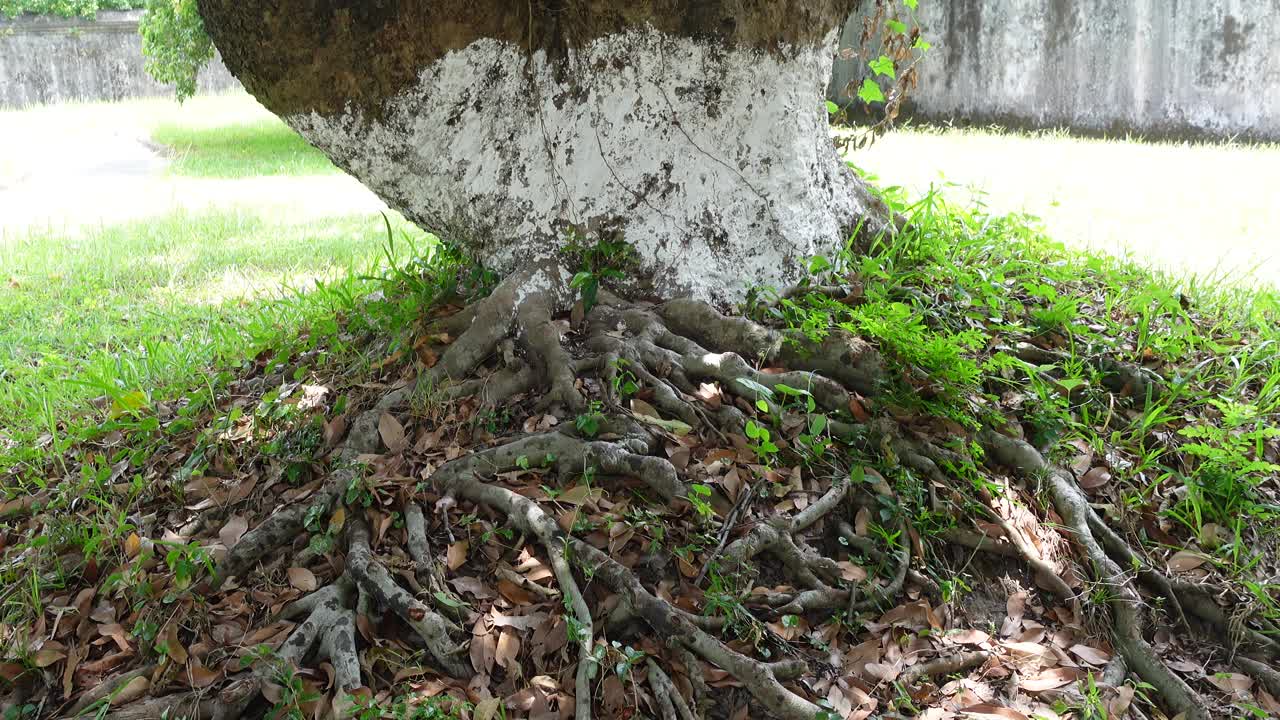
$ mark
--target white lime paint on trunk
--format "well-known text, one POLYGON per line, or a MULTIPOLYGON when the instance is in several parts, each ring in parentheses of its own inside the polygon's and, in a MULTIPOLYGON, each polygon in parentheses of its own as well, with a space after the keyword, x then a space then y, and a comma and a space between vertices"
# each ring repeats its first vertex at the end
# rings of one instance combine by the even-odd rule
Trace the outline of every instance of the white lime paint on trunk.
POLYGON ((389 101, 383 120, 372 123, 353 110, 337 116, 299 115, 287 119, 302 134, 414 221, 462 245, 497 272, 509 272, 524 262, 553 256, 564 246, 568 227, 581 228, 589 239, 600 233, 618 233, 635 248, 657 295, 685 294, 721 302, 739 300, 752 284, 781 286, 795 280, 805 257, 837 251, 870 202, 862 186, 839 160, 829 139, 823 95, 836 33, 820 47, 792 48, 777 54, 726 47, 665 35, 651 28, 602 37, 555 63, 540 51, 531 58, 517 46, 487 39, 450 53, 422 71, 417 86, 389 101))

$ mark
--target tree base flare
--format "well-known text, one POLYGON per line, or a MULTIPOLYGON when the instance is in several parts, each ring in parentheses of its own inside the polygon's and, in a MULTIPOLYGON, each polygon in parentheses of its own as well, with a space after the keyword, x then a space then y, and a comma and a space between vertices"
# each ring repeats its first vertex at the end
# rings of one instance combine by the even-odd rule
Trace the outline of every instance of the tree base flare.
MULTIPOLYGON (((305 498, 275 511, 236 542, 215 572, 215 608, 289 564, 289 582, 304 592, 272 611, 264 654, 219 690, 145 699, 110 710, 108 717, 141 717, 161 706, 205 718, 256 716, 287 702, 349 717, 375 697, 379 658, 391 651, 414 655, 396 674, 433 677, 435 693, 534 717, 615 717, 629 707, 662 720, 724 717, 859 718, 894 710, 895 682, 918 704, 959 712, 1000 701, 1027 707, 1123 659, 1120 665, 1154 687, 1162 704, 1190 719, 1209 718, 1205 703, 1164 661, 1145 635, 1144 588, 1167 596, 1171 614, 1214 630, 1225 620, 1189 588, 1140 563, 1123 538, 1090 508, 1073 477, 1052 467, 1029 445, 989 430, 974 435, 989 458, 984 467, 891 419, 866 417, 865 407, 888 381, 876 350, 858 338, 836 332, 818 340, 723 314, 701 302, 632 303, 602 292, 596 307, 565 320, 557 310, 572 304, 566 277, 552 266, 532 266, 444 324, 437 362, 351 417, 328 457, 328 473, 305 498), (1018 584, 998 618, 999 637, 964 623, 968 611, 945 595, 951 579, 932 544, 949 541, 991 556, 1018 584), (1089 567, 1024 535, 1020 484, 1044 488, 1071 544, 1089 567), (979 672, 1001 691, 987 698, 944 692, 946 675, 979 672), (945 515, 960 526, 925 537, 919 519, 945 515), (280 692, 294 678, 317 692, 305 702, 280 692), (963 491, 962 469, 989 477, 980 493, 963 491), (306 534, 332 539, 332 548, 295 549, 306 534), (1075 649, 1069 666, 1055 657, 1048 638, 1075 649), (904 469, 892 482, 868 465, 874 462, 904 469)), ((1274 644, 1261 634, 1240 645, 1242 670, 1273 683, 1274 644)), ((1107 703, 1130 702, 1122 690, 1104 685, 1107 703)))

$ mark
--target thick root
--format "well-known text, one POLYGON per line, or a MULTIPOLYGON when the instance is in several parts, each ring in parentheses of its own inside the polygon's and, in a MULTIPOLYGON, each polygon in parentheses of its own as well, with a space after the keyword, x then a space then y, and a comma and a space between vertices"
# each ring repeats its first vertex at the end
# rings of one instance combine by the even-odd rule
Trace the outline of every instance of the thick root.
POLYGON ((369 542, 369 532, 363 521, 355 520, 349 526, 349 550, 347 558, 347 570, 362 591, 380 605, 391 609, 424 641, 431 656, 450 676, 462 678, 468 675, 468 668, 451 633, 460 633, 461 629, 450 622, 444 617, 418 600, 398 585, 384 567, 373 558, 369 542))
POLYGON ((1091 531, 1089 524, 1090 509, 1087 499, 1068 472, 1050 466, 1036 450, 1026 443, 992 432, 984 432, 981 439, 988 452, 999 462, 1032 479, 1044 482, 1056 508, 1093 567, 1096 581, 1106 585, 1112 598, 1109 604, 1114 622, 1113 640, 1130 668, 1154 687, 1175 712, 1182 713, 1190 720, 1210 720, 1205 704, 1191 687, 1164 664, 1142 634, 1145 624, 1140 611, 1142 601, 1129 578, 1107 553, 1091 531))
MULTIPOLYGON (((337 693, 348 693, 362 687, 355 618, 386 610, 423 641, 432 666, 457 679, 471 676, 458 622, 467 614, 430 598, 450 595, 422 502, 430 502, 453 543, 450 510, 466 502, 520 534, 516 552, 528 542, 539 546, 555 585, 538 584, 498 562, 494 574, 538 601, 562 604, 572 629, 574 717, 592 718, 600 631, 614 638, 633 630, 661 639, 661 652, 648 656, 642 670, 662 720, 692 720, 707 716, 711 693, 699 669, 705 663, 727 673, 751 693, 760 713, 784 720, 811 720, 821 712, 819 691, 797 678, 824 677, 824 661, 783 646, 796 657, 764 662, 771 653, 722 637, 732 626, 726 617, 699 616, 694 605, 609 554, 566 531, 536 500, 505 486, 532 458, 562 478, 597 476, 604 487, 624 477, 640 502, 656 502, 666 514, 690 509, 688 455, 676 435, 692 431, 741 451, 743 430, 763 403, 770 418, 786 415, 777 399, 799 387, 815 401, 796 421, 807 426, 820 412, 830 438, 866 455, 881 453, 928 482, 930 510, 941 511, 940 490, 957 484, 944 470, 960 458, 914 437, 891 420, 860 423, 850 411, 885 380, 876 351, 860 340, 835 331, 818 343, 797 332, 773 330, 686 299, 651 307, 627 303, 606 294, 566 341, 556 317, 569 305, 564 273, 547 264, 514 275, 448 327, 459 334, 434 366, 358 415, 330 459, 331 475, 307 501, 281 509, 244 536, 219 565, 217 579, 247 575, 266 554, 292 545, 310 514, 328 515, 360 473, 359 458, 381 450, 379 422, 403 409, 425 388, 450 401, 470 396, 489 404, 538 388, 538 414, 554 427, 454 458, 417 476, 426 486, 401 485, 408 591, 391 572, 404 567, 380 560, 364 518, 347 512, 345 562, 336 581, 287 607, 282 617, 301 621, 278 653, 282 661, 300 666, 318 658, 333 664, 337 693), (664 658, 683 665, 694 693, 690 700, 671 679, 664 658), (589 597, 604 594, 612 603, 596 618, 589 597), (638 391, 645 400, 622 407, 638 391), (472 376, 484 364, 484 380, 472 376)), ((807 467, 804 504, 754 507, 758 481, 745 482, 729 512, 700 526, 702 567, 677 579, 700 587, 707 576, 754 580, 763 555, 786 587, 753 590, 747 617, 772 616, 843 613, 853 622, 921 590, 937 596, 939 585, 910 565, 929 557, 900 505, 899 489, 868 470, 864 484, 849 479, 851 467, 807 467), (845 580, 835 543, 876 561, 884 578, 856 584, 845 580), (887 539, 878 542, 854 530, 856 518, 874 511, 887 539)), ((1103 527, 1070 476, 1050 467, 1032 447, 991 432, 979 436, 991 457, 1045 487, 1098 582, 1110 586, 1115 643, 1128 667, 1157 689, 1170 708, 1192 720, 1209 717, 1195 692, 1163 664, 1142 635, 1141 600, 1123 567, 1136 566, 1122 538, 1103 527)), ((999 510, 1017 499, 982 497, 1004 540, 956 528, 942 535, 946 541, 1019 558, 1055 594, 1078 611, 1079 594, 999 510)), ((992 663, 998 652, 959 652, 909 666, 896 680, 907 686, 992 663)), ((219 718, 239 717, 269 678, 263 670, 222 692, 209 708, 219 718)), ((1211 624, 1219 620, 1184 588, 1145 566, 1140 577, 1174 601, 1172 606, 1211 624)), ((1275 678, 1245 657, 1239 666, 1265 684, 1275 678)), ((196 699, 191 713, 203 713, 206 699, 196 699)), ((755 467, 760 483, 773 471, 755 467)), ((1257 639, 1250 650, 1271 649, 1257 639)))

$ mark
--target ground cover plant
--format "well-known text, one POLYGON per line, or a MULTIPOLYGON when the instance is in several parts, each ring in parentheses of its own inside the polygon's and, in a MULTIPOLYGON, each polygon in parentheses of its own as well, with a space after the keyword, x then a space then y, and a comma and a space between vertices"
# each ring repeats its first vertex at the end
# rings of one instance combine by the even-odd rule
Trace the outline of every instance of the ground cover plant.
POLYGON ((33 230, 0 245, 5 286, 0 305, 5 320, 0 336, 0 443, 34 446, 39 436, 60 437, 90 401, 111 403, 133 393, 202 385, 208 368, 234 366, 300 324, 333 315, 332 297, 358 291, 359 281, 351 273, 376 258, 382 221, 377 215, 294 223, 245 210, 181 213, 95 229, 81 236, 33 230), (313 293, 317 281, 336 284, 313 293))
POLYGON ((1191 273, 1223 284, 1280 283, 1280 262, 1275 253, 1274 229, 1280 221, 1280 208, 1272 200, 1271 188, 1280 183, 1280 146, 1273 144, 1152 141, 1126 137, 1084 138, 1061 131, 1015 132, 996 127, 936 127, 904 125, 885 135, 874 146, 850 156, 858 165, 874 173, 882 186, 901 185, 918 194, 934 184, 954 183, 947 193, 954 201, 969 197, 988 204, 993 212, 1027 211, 1041 217, 1060 242, 1116 254, 1128 253, 1144 264, 1191 273))
POLYGON ((339 172, 325 156, 312 148, 295 132, 272 116, 256 120, 208 127, 193 127, 188 123, 161 123, 152 131, 151 140, 164 148, 171 159, 170 172, 190 177, 231 178, 271 175, 297 176, 335 173, 339 172))
POLYGON ((947 718, 966 709, 1006 717, 1163 717, 1156 689, 1128 674, 1108 627, 1136 610, 1194 627, 1213 643, 1158 635, 1160 657, 1225 717, 1275 713, 1274 677, 1258 662, 1276 643, 1277 411, 1276 294, 1184 285, 1134 266, 1062 250, 1021 219, 950 207, 931 195, 906 208, 910 230, 863 253, 811 260, 809 282, 784 295, 763 287, 741 311, 765 327, 807 338, 849 329, 870 340, 882 358, 878 382, 830 407, 820 385, 797 381, 776 363, 720 362, 743 374, 725 377, 711 364, 656 377, 632 348, 591 352, 592 323, 609 314, 607 290, 586 317, 557 320, 576 362, 601 368, 599 378, 585 380, 582 412, 559 417, 544 410, 517 358, 503 351, 483 362, 470 389, 424 384, 456 339, 460 302, 493 286, 446 252, 383 270, 379 290, 344 309, 342 326, 264 351, 224 392, 116 404, 91 438, 61 457, 10 465, 6 482, 6 676, 37 703, 13 705, 33 717, 75 716, 110 708, 115 717, 200 716, 232 695, 273 716, 309 716, 324 702, 388 717, 560 717, 574 705, 576 668, 586 663, 593 706, 663 716, 668 703, 708 717, 750 717, 749 689, 684 652, 627 631, 658 601, 608 591, 619 564, 652 578, 663 605, 750 659, 777 667, 830 662, 843 671, 800 689, 835 716, 893 713, 947 718), (483 473, 498 491, 578 536, 559 557, 463 497, 452 501, 429 479, 458 469, 483 473), (1067 523, 1047 501, 1045 486, 1070 480, 1118 536, 1103 541, 1119 571, 1101 581, 1077 560, 1067 523), (630 424, 654 428, 669 469, 599 452, 630 424), (592 558, 579 598, 602 626, 588 638, 555 566, 592 558), (358 637, 358 653, 330 641, 313 662, 286 639, 324 628, 358 637), (319 600, 348 591, 369 598, 360 613, 303 622, 319 600), (430 635, 437 616, 453 673, 398 627, 430 635), (371 420, 368 451, 344 464, 342 430, 371 420), (276 508, 291 500, 303 529, 295 538, 270 534, 276 508), (296 550, 251 569, 242 563, 268 542, 287 542, 296 550), (744 559, 765 551, 810 580, 797 581, 744 559), (1069 469, 1017 472, 1032 451, 1069 469), (736 433, 718 430, 705 419, 730 412, 743 418, 736 433), (400 387, 404 411, 375 404, 384 391, 400 387), (361 678, 358 693, 341 692, 342 672, 361 678), (360 568, 354 588, 339 584, 344 566, 360 568), (1028 446, 977 429, 995 423, 1028 446), (264 699, 240 696, 246 683, 264 688, 264 699), (395 599, 379 612, 375 591, 395 599))
MULTIPOLYGON (((142 393, 169 398, 196 387, 212 391, 211 379, 295 333, 298 327, 332 319, 336 309, 368 290, 367 270, 383 260, 384 218, 376 212, 336 209, 307 214, 283 207, 274 188, 264 188, 257 179, 274 176, 299 178, 336 173, 330 161, 245 95, 194 98, 182 107, 156 100, 50 107, 6 114, 5 121, 19 127, 53 126, 71 136, 98 122, 148 137, 170 161, 146 183, 145 193, 163 196, 200 194, 218 201, 206 207, 140 205, 140 219, 62 227, 45 225, 3 230, 0 241, 0 441, 4 452, 23 450, 37 457, 76 442, 85 412, 142 393)), ((12 169, 18 188, 38 159, 20 157, 12 169)), ((332 194, 330 186, 303 182, 298 189, 332 194)), ((404 221, 393 213, 390 220, 400 229, 404 221)))
MULTIPOLYGON (((58 587, 46 610, 13 617, 20 657, 9 667, 16 710, 116 717, 379 716, 739 718, 1133 716, 1202 718, 1274 708, 1270 553, 1275 462, 1271 373, 1213 364, 1239 348, 1268 369, 1274 297, 1261 294, 1235 310, 1045 246, 1019 219, 948 209, 932 196, 909 208, 849 171, 833 146, 818 79, 829 65, 831 32, 853 6, 837 0, 709 6, 612 0, 544 5, 384 3, 320 13, 312 2, 200 0, 193 7, 227 65, 264 105, 414 222, 438 235, 433 257, 387 269, 382 292, 352 305, 337 333, 363 361, 313 355, 333 333, 303 336, 302 350, 255 358, 262 370, 197 404, 120 405, 99 459, 69 474, 71 494, 23 492, 9 508, 22 527, 11 543, 15 566, 30 568, 10 592, 58 587), (179 443, 164 435, 171 413, 182 413, 179 443), (96 674, 76 695, 77 671, 96 674)), ((896 51, 868 63, 876 76, 905 83, 917 53, 914 0, 881 1, 866 31, 896 51)), ((17 481, 39 490, 53 473, 30 469, 17 481)), ((388 254, 404 242, 388 227, 388 254)))

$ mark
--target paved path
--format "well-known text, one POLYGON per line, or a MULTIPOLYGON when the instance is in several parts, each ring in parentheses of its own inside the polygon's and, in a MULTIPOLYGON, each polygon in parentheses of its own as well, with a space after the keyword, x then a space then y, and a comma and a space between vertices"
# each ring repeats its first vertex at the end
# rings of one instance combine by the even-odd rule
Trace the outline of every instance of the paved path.
POLYGON ((0 136, 5 139, 0 155, 0 243, 34 229, 46 228, 71 233, 100 224, 112 224, 166 214, 179 209, 198 211, 211 208, 264 207, 284 211, 297 220, 379 211, 384 205, 351 177, 339 174, 296 177, 268 176, 239 179, 186 178, 167 172, 167 162, 149 142, 145 116, 136 112, 113 112, 112 105, 63 110, 55 107, 25 112, 0 112, 0 136), (83 108, 101 108, 102 113, 86 112, 83 108))

